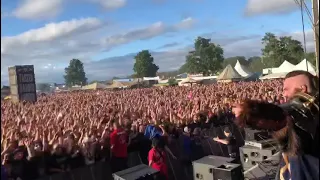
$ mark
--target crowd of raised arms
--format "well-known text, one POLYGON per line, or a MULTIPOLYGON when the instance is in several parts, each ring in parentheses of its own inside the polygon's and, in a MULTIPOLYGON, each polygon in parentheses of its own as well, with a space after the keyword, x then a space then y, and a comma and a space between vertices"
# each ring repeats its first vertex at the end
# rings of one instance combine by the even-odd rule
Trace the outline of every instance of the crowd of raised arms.
MULTIPOLYGON (((258 82, 221 83, 203 86, 152 88, 111 91, 100 90, 57 93, 39 97, 37 103, 13 103, 9 101, 1 101, 1 158, 3 167, 5 167, 9 177, 23 179, 21 180, 35 179, 41 176, 64 172, 103 160, 109 160, 112 143, 110 136, 117 127, 125 130, 129 137, 134 137, 135 134, 144 132, 147 125, 152 124, 162 124, 161 128, 164 136, 176 132, 178 128, 188 126, 194 129, 198 125, 203 127, 230 113, 232 105, 245 98, 261 100, 276 103, 281 103, 282 80, 277 80, 258 82)), ((129 145, 132 138, 128 138, 129 145)))

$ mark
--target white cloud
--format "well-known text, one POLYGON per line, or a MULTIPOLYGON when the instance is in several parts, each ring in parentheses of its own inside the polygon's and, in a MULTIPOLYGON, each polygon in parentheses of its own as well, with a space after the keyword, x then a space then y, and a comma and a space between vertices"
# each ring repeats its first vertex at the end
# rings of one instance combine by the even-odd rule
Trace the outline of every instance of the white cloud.
MULTIPOLYGON (((184 21, 171 25, 167 25, 162 22, 158 22, 146 27, 129 30, 124 33, 119 33, 118 29, 114 30, 114 25, 103 22, 95 18, 87 18, 77 20, 65 21, 58 23, 50 23, 41 28, 35 29, 13 36, 2 37, 1 40, 1 70, 6 72, 8 66, 19 64, 34 64, 36 71, 38 80, 44 80, 45 78, 39 76, 48 71, 48 69, 43 68, 49 64, 55 64, 55 70, 52 72, 60 72, 59 69, 63 72, 63 68, 71 58, 78 58, 85 62, 90 61, 91 57, 103 51, 107 51, 120 45, 140 40, 146 40, 170 32, 177 32, 191 26, 177 26, 184 21)), ((52 81, 56 79, 49 75, 47 80, 52 81)), ((58 80, 63 76, 60 73, 58 80)), ((3 77, 2 79, 7 79, 7 77, 3 77)))
POLYGON ((52 18, 56 16, 61 12, 63 3, 63 0, 25 0, 13 11, 13 15, 18 18, 25 19, 45 19, 52 18))
POLYGON ((104 8, 107 9, 117 9, 125 6, 127 2, 126 0, 93 0, 91 1, 99 4, 104 8))
POLYGON ((43 60, 38 60, 45 58, 46 55, 51 54, 53 55, 56 54, 59 48, 64 49, 63 46, 71 47, 72 41, 73 40, 69 38, 75 38, 75 36, 89 32, 98 28, 104 23, 95 18, 86 18, 82 19, 67 21, 63 21, 59 23, 52 23, 48 24, 41 28, 35 29, 30 30, 21 34, 14 36, 1 37, 1 58, 3 58, 0 64, 6 66, 26 62, 26 60, 30 60, 29 63, 36 63, 43 60), (60 45, 64 45, 60 47, 60 45))
MULTIPOLYGON (((127 55, 105 59, 100 61, 92 62, 85 63, 85 69, 87 73, 87 77, 91 80, 105 80, 111 78, 115 76, 126 76, 132 74, 133 72, 132 68, 134 63, 134 58, 135 54, 127 54, 127 55)), ((253 56, 260 56, 263 45, 261 44, 261 40, 262 36, 257 35, 247 36, 222 36, 219 32, 212 37, 212 40, 214 43, 221 44, 224 50, 225 57, 240 56, 252 57, 253 56)), ((155 52, 150 52, 154 58, 155 62, 159 67, 159 71, 170 71, 179 69, 185 61, 185 57, 192 48, 188 47, 180 49, 155 52)), ((306 37, 307 51, 309 52, 314 51, 313 33, 311 29, 306 32, 306 37)), ((279 36, 291 36, 293 38, 302 42, 303 40, 303 36, 302 32, 291 32, 287 33, 276 34, 279 36)), ((62 81, 62 76, 60 80, 62 81)))
MULTIPOLYGON (((37 82, 63 82, 64 65, 59 66, 59 62, 66 62, 72 58, 77 57, 85 62, 84 64, 88 79, 91 80, 105 80, 115 76, 125 76, 133 73, 132 69, 135 54, 129 54, 122 56, 110 58, 98 61, 85 61, 91 56, 93 52, 99 52, 96 50, 102 47, 98 46, 94 46, 94 48, 88 48, 88 44, 83 44, 82 50, 80 44, 77 47, 67 48, 62 44, 60 48, 65 49, 65 51, 61 50, 54 54, 50 53, 45 54, 42 56, 35 56, 36 60, 29 64, 35 64, 36 72, 36 78, 37 82), (85 51, 89 54, 82 53, 81 51, 85 51)), ((235 56, 239 56, 239 55, 248 57, 253 56, 260 55, 262 46, 261 41, 262 37, 257 35, 247 36, 225 36, 221 39, 221 34, 217 33, 212 38, 213 42, 220 44, 223 46, 225 53, 225 57, 235 56)), ((155 61, 159 66, 161 71, 165 71, 176 70, 184 63, 186 54, 190 49, 190 47, 181 49, 156 52, 152 52, 155 61)), ((306 33, 307 48, 308 52, 314 51, 313 35, 312 30, 308 30, 306 33)), ((11 55, 12 59, 16 61, 20 58, 19 63, 11 63, 12 64, 24 64, 31 60, 27 53, 20 56, 15 56, 11 55)), ((292 32, 288 33, 277 34, 280 36, 290 36, 302 42, 303 37, 301 32, 292 32)), ((6 72, 1 75, 2 83, 7 84, 7 67, 1 66, 1 72, 6 72)), ((7 61, 2 57, 6 55, 1 54, 2 58, 1 65, 10 63, 3 63, 7 61)), ((126 34, 135 34, 133 30, 126 34)), ((118 36, 120 38, 126 37, 126 35, 118 36)), ((134 42, 134 39, 129 40, 134 42)), ((141 35, 139 38, 143 38, 141 35)))
POLYGON ((189 28, 193 26, 195 22, 195 21, 196 20, 191 17, 186 17, 188 18, 183 19, 181 22, 176 25, 176 28, 189 28))
POLYGON ((270 13, 284 13, 289 12, 297 8, 298 7, 294 0, 249 0, 247 1, 246 12, 244 12, 248 15, 254 15, 270 13))

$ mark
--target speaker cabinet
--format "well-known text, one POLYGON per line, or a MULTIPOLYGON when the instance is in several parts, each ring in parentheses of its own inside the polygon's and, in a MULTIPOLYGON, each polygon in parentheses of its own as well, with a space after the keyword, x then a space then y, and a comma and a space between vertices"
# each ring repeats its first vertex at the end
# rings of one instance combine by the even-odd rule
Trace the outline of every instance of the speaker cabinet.
POLYGON ((248 146, 244 146, 239 148, 240 154, 240 158, 243 169, 247 170, 247 169, 251 168, 256 165, 256 164, 266 160, 274 155, 277 151, 278 150, 274 147, 271 147, 263 149, 255 148, 257 147, 248 146))
POLYGON ((213 176, 214 170, 214 168, 221 166, 226 163, 233 163, 235 160, 233 158, 229 158, 218 156, 213 156, 209 155, 211 156, 207 156, 200 159, 192 162, 193 166, 193 172, 194 180, 214 180, 213 176))
POLYGON ((126 180, 149 179, 157 179, 157 177, 158 173, 160 172, 144 164, 140 164, 140 165, 129 168, 125 170, 114 173, 113 172, 113 176, 114 180, 126 180))
POLYGON ((8 67, 9 74, 9 78, 11 97, 12 101, 17 102, 22 101, 35 102, 37 101, 36 86, 35 81, 34 66, 32 65, 25 65, 21 66, 8 67))
POLYGON ((213 174, 213 179, 216 180, 244 180, 244 177, 242 172, 242 168, 240 164, 238 164, 226 163, 222 165, 215 168, 214 167, 213 174))

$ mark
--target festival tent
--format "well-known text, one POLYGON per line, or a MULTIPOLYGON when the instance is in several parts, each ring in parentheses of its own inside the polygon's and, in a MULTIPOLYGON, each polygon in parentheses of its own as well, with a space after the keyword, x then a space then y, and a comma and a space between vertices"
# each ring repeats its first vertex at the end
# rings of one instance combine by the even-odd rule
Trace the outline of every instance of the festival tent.
POLYGON ((295 70, 300 70, 307 71, 314 75, 316 75, 316 70, 315 66, 313 66, 310 62, 305 59, 303 60, 292 69, 295 70))
POLYGON ((286 73, 293 71, 293 70, 295 67, 295 65, 294 65, 289 62, 285 60, 277 69, 277 71, 276 69, 277 73, 281 73, 288 72, 286 73))
POLYGON ((177 84, 181 85, 192 84, 198 83, 198 81, 190 77, 188 77, 184 79, 177 84))
POLYGON ((237 61, 234 68, 242 77, 247 77, 251 75, 253 73, 251 72, 247 69, 248 68, 240 64, 240 63, 237 59, 237 61))
POLYGON ((113 81, 113 83, 105 88, 111 89, 124 88, 128 88, 133 87, 139 84, 137 83, 139 82, 134 81, 128 82, 113 81))
POLYGON ((107 85, 100 83, 96 82, 91 84, 90 84, 82 87, 83 90, 91 90, 104 89, 108 86, 107 85))
POLYGON ((116 81, 112 81, 114 82, 110 85, 106 87, 109 88, 124 88, 128 86, 128 85, 123 82, 116 81))
POLYGON ((242 77, 230 64, 228 65, 227 65, 225 69, 222 72, 217 78, 218 81, 220 82, 224 82, 239 81, 243 78, 242 77))
POLYGON ((252 73, 250 76, 244 77, 245 82, 246 81, 254 81, 259 80, 259 79, 262 75, 262 73, 260 72, 254 72, 256 73, 252 73))
POLYGON ((285 78, 285 77, 288 72, 284 72, 280 73, 274 73, 266 75, 260 78, 260 80, 274 79, 278 79, 285 78))

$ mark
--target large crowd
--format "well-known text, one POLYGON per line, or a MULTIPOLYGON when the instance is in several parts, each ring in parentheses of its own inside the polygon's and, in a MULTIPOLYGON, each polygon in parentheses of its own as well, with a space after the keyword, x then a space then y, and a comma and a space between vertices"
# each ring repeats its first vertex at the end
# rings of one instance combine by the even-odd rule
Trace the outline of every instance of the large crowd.
MULTIPOLYGON (((23 180, 36 179, 42 176, 64 172, 100 161, 112 161, 112 156, 117 155, 118 162, 126 156, 126 152, 122 153, 119 149, 122 135, 122 129, 127 137, 125 145, 132 144, 135 138, 145 138, 145 130, 148 125, 159 125, 163 136, 179 135, 179 130, 186 132, 193 132, 200 128, 205 128, 220 121, 225 117, 230 115, 232 106, 243 99, 255 99, 280 104, 283 100, 281 95, 282 85, 282 80, 269 80, 271 81, 257 82, 220 83, 209 85, 198 85, 190 87, 177 87, 151 88, 108 91, 103 90, 56 93, 39 97, 35 104, 25 102, 16 104, 9 101, 1 101, 1 156, 2 164, 10 178, 15 179, 19 178, 23 180)), ((149 165, 155 159, 154 152, 161 143, 152 140, 153 151, 149 140, 139 147, 147 147, 141 154, 142 161, 149 165)), ((155 165, 151 167, 162 169, 155 165)), ((170 154, 175 158, 175 154, 170 154)))

